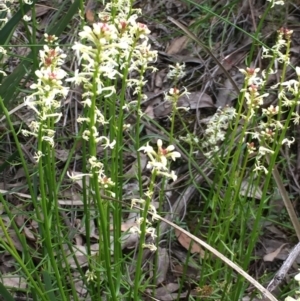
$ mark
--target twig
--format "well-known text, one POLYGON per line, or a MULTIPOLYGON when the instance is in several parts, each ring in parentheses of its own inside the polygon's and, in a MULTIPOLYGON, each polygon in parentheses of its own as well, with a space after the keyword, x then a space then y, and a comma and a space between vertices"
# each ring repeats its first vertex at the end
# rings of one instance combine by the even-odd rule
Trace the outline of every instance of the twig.
MULTIPOLYGON (((168 224, 174 228, 177 229, 186 235, 190 238, 195 242, 199 244, 215 255, 219 258, 225 263, 236 271, 252 284, 263 294, 270 300, 273 301, 278 301, 271 293, 258 282, 248 274, 241 268, 218 251, 202 240, 198 238, 182 228, 166 219, 155 215, 155 219, 156 218, 168 224)), ((148 213, 152 214, 152 211, 148 213)))
POLYGON ((276 274, 267 287, 267 291, 272 292, 282 281, 285 277, 290 268, 300 253, 300 241, 293 249, 290 253, 288 257, 283 264, 276 274))

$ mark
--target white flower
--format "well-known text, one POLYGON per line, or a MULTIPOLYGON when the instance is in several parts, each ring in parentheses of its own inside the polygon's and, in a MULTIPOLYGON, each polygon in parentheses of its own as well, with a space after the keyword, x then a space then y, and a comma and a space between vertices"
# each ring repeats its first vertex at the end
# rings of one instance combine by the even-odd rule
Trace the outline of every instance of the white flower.
POLYGON ((176 148, 172 145, 169 145, 166 149, 162 148, 162 140, 160 139, 159 138, 157 142, 158 150, 158 155, 162 158, 171 158, 174 162, 176 159, 181 157, 181 154, 178 152, 173 150, 176 148))
POLYGON ((75 182, 82 179, 82 178, 86 176, 91 177, 92 175, 92 174, 76 173, 71 172, 67 171, 67 175, 71 180, 75 182))
POLYGON ((90 98, 86 98, 85 100, 80 103, 82 103, 84 107, 91 107, 92 102, 90 98))
POLYGON ((157 170, 157 174, 160 175, 164 176, 168 178, 170 178, 174 181, 178 180, 177 179, 177 176, 173 170, 172 169, 171 173, 166 172, 159 170, 157 170))
POLYGON ((79 72, 79 69, 76 69, 74 73, 74 76, 72 77, 68 77, 70 78, 66 79, 66 82, 74 82, 76 86, 77 85, 80 85, 82 83, 88 82, 88 77, 89 73, 85 72, 79 72))
POLYGON ((137 203, 142 204, 142 206, 145 202, 145 200, 143 199, 135 199, 135 198, 131 200, 131 210, 135 205, 136 207, 137 203))
POLYGON ((55 147, 53 146, 55 145, 53 137, 46 136, 42 136, 42 141, 48 142, 51 147, 55 147))
POLYGON ((99 138, 105 141, 102 145, 104 148, 105 149, 109 147, 111 149, 113 149, 116 143, 116 140, 113 140, 111 143, 108 138, 104 136, 102 136, 100 137, 99 138))
POLYGON ((300 116, 297 112, 293 112, 292 115, 293 117, 294 115, 293 119, 293 123, 297 125, 299 124, 300 120, 300 116))
POLYGON ((166 161, 164 160, 162 161, 152 160, 148 162, 147 167, 149 169, 154 170, 152 171, 157 171, 168 170, 167 166, 166 165, 166 161))
POLYGON ((91 166, 91 168, 96 168, 94 169, 102 170, 104 165, 94 156, 93 156, 88 160, 91 166))
POLYGON ((44 156, 42 152, 40 151, 36 152, 35 152, 34 156, 33 156, 36 161, 36 163, 38 163, 41 157, 44 156))
POLYGON ((150 155, 155 155, 156 153, 153 148, 153 147, 149 145, 149 142, 147 142, 146 146, 143 146, 138 149, 138 151, 144 151, 144 153, 148 154, 146 155, 152 154, 150 155))
POLYGON ((268 153, 271 154, 275 153, 274 152, 274 151, 265 147, 261 146, 260 146, 258 150, 258 151, 260 155, 264 155, 268 153))
POLYGON ((139 217, 136 221, 137 224, 140 225, 143 223, 144 219, 143 217, 139 217))
POLYGON ((292 145, 295 141, 295 139, 293 136, 291 140, 287 139, 289 138, 284 138, 282 142, 282 146, 283 144, 287 144, 287 145, 290 149, 291 143, 292 145))
POLYGON ((144 244, 146 243, 142 244, 143 249, 144 248, 148 248, 151 252, 152 250, 153 252, 157 250, 157 247, 153 244, 144 244))
POLYGON ((148 234, 153 238, 157 237, 156 233, 156 229, 152 227, 148 227, 147 229, 146 227, 146 234, 148 234))
POLYGON ((260 171, 262 171, 266 174, 268 174, 268 170, 262 165, 260 165, 260 161, 258 159, 257 162, 255 164, 255 168, 253 170, 256 174, 260 171))
POLYGON ((109 186, 113 186, 116 184, 111 180, 112 179, 102 175, 99 175, 98 180, 98 181, 104 188, 108 188, 109 186))
POLYGON ((252 85, 258 86, 262 83, 262 79, 259 77, 257 75, 260 70, 260 68, 248 68, 248 67, 245 69, 239 69, 240 72, 245 75, 247 82, 247 84, 251 86, 252 85))
POLYGON ((82 138, 87 141, 89 141, 90 137, 90 131, 88 130, 84 130, 82 134, 82 138))
POLYGON ((136 226, 132 226, 129 230, 130 233, 136 233, 141 234, 141 232, 140 228, 136 226))
POLYGON ((294 279, 298 282, 300 282, 300 273, 296 274, 298 275, 295 275, 294 279))
POLYGON ((177 179, 178 178, 174 171, 172 170, 170 174, 170 178, 175 182, 177 179))
POLYGON ((279 106, 273 107, 275 106, 271 105, 266 109, 263 108, 262 111, 264 115, 274 116, 274 115, 278 114, 279 110, 279 106))
POLYGON ((185 76, 186 72, 184 71, 185 67, 185 64, 180 65, 179 63, 175 63, 177 64, 174 66, 170 65, 169 67, 170 69, 167 75, 167 76, 169 79, 173 79, 177 80, 180 79, 185 76))
POLYGON ((23 19, 25 22, 29 22, 31 19, 31 17, 27 15, 25 15, 24 14, 23 19))
POLYGON ((90 282, 95 282, 97 280, 97 276, 95 272, 96 271, 87 270, 85 275, 87 279, 88 284, 90 282))
POLYGON ((284 82, 280 85, 285 86, 288 90, 289 91, 293 92, 294 95, 298 94, 299 86, 299 81, 292 79, 291 80, 284 82))
POLYGON ((286 3, 282 0, 276 0, 278 1, 274 0, 267 0, 267 1, 272 3, 271 8, 272 8, 276 5, 283 5, 286 3))

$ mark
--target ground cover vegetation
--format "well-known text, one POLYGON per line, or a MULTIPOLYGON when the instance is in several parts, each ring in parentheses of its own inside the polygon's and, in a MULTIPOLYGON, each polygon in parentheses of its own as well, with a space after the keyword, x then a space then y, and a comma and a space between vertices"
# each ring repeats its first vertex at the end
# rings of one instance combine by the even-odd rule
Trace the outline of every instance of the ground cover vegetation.
POLYGON ((1 123, 0 164, 0 298, 5 301, 22 300, 64 301, 75 300, 226 300, 230 301, 267 300, 299 300, 300 277, 298 272, 300 228, 298 217, 299 185, 299 84, 300 80, 299 43, 300 3, 289 1, 212 1, 168 0, 164 1, 96 0, 53 1, 3 0, 0 4, 0 119, 1 123))

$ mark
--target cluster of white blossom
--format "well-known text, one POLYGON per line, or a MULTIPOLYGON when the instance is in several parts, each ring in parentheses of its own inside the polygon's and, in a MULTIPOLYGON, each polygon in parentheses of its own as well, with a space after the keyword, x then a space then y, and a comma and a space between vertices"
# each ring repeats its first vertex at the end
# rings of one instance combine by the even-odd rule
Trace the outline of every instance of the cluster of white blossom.
POLYGON ((204 139, 202 145, 202 147, 207 151, 204 153, 206 157, 211 157, 215 153, 219 151, 219 143, 225 139, 227 129, 228 129, 229 125, 236 115, 236 110, 232 107, 227 106, 222 109, 220 107, 214 115, 213 115, 208 124, 204 134, 204 139))
MULTIPOLYGON (((81 63, 82 71, 76 70, 73 78, 68 79, 78 85, 82 84, 87 92, 84 96, 84 104, 90 107, 91 103, 90 98, 99 95, 108 97, 116 93, 114 85, 107 86, 108 80, 121 79, 124 75, 124 70, 128 69, 128 73, 135 71, 145 70, 150 68, 148 64, 156 60, 157 52, 150 50, 147 36, 150 32, 146 25, 136 21, 138 16, 139 10, 135 10, 135 14, 129 13, 130 1, 126 0, 119 0, 119 4, 116 6, 119 11, 115 16, 111 13, 112 3, 106 5, 106 9, 98 14, 101 21, 90 26, 84 26, 83 31, 79 33, 81 42, 78 42, 72 47, 76 54, 79 63, 81 63), (95 83, 97 88, 94 90, 95 83)), ((140 93, 139 88, 141 84, 140 80, 126 78, 126 85, 136 88, 134 93, 140 93)))
MULTIPOLYGON (((148 208, 145 208, 147 202, 145 199, 139 198, 141 199, 132 199, 131 203, 131 207, 135 207, 138 203, 141 210, 145 210, 152 215, 152 220, 158 219, 157 218, 157 212, 155 206, 151 204, 149 204, 148 208)), ((145 235, 148 236, 150 235, 153 239, 157 237, 156 232, 156 228, 152 227, 152 223, 147 219, 145 221, 145 235)), ((137 226, 134 226, 130 228, 130 232, 133 233, 137 233, 140 235, 142 232, 143 225, 144 221, 144 217, 139 217, 136 221, 137 226)), ((147 243, 143 243, 143 248, 147 248, 151 250, 156 252, 157 248, 154 244, 150 243, 146 244, 147 243)), ((152 198, 152 193, 149 191, 145 193, 145 197, 148 198, 148 197, 152 198)))
POLYGON ((156 173, 158 175, 162 175, 173 179, 173 181, 176 181, 177 177, 174 171, 169 172, 168 169, 168 159, 172 159, 174 161, 181 156, 179 152, 173 150, 176 148, 172 145, 171 145, 166 148, 162 148, 162 140, 158 138, 157 143, 157 147, 158 149, 159 150, 155 151, 152 146, 149 145, 149 142, 144 146, 139 149, 139 151, 144 151, 144 153, 146 153, 150 160, 148 161, 147 168, 151 169, 152 173, 156 173))
MULTIPOLYGON (((280 116, 284 113, 291 110, 291 107, 295 108, 299 103, 300 68, 296 67, 297 80, 291 79, 285 82, 281 82, 271 87, 271 89, 278 90, 278 103, 276 106, 272 105, 266 108, 262 108, 262 114, 263 118, 254 132, 246 132, 250 134, 252 139, 257 141, 258 143, 251 142, 246 144, 249 154, 257 152, 256 161, 254 171, 263 171, 267 174, 268 170, 261 163, 261 158, 268 154, 272 154, 274 153, 272 145, 278 143, 276 138, 280 132, 286 126, 280 116)), ((248 92, 245 95, 249 109, 252 110, 248 117, 255 116, 255 109, 260 108, 263 103, 263 99, 269 95, 268 93, 259 94, 261 86, 265 84, 264 80, 257 77, 257 73, 261 70, 248 68, 245 70, 240 71, 245 75, 245 81, 251 82, 251 84, 248 88, 248 92), (260 85, 253 85, 253 76, 260 85)), ((264 48, 263 57, 277 57, 279 62, 284 63, 288 65, 290 61, 288 52, 286 53, 281 53, 281 49, 287 49, 290 42, 292 33, 292 30, 284 29, 280 29, 278 32, 278 37, 276 45, 272 49, 273 55, 268 55, 269 51, 264 48)), ((293 137, 292 139, 285 138, 279 143, 286 144, 289 148, 295 140, 293 137)), ((292 113, 294 123, 298 124, 300 117, 296 111, 292 113)), ((265 76, 266 71, 261 74, 265 76)))
POLYGON ((39 52, 40 58, 40 69, 35 72, 38 81, 29 87, 35 92, 25 98, 25 104, 34 111, 37 117, 35 120, 31 122, 29 126, 30 130, 21 130, 24 136, 32 135, 36 137, 40 135, 42 140, 48 142, 53 148, 54 144, 54 138, 55 132, 53 129, 53 125, 59 121, 62 115, 62 114, 59 110, 61 106, 61 100, 67 96, 69 89, 64 85, 63 81, 67 75, 67 74, 61 67, 66 56, 60 48, 54 43, 57 39, 56 37, 45 34, 45 40, 48 44, 39 52), (53 120, 50 122, 47 120, 53 120))
MULTIPOLYGON (((149 145, 149 143, 139 149, 139 151, 144 151, 147 155, 149 159, 147 166, 155 176, 151 179, 154 181, 156 175, 161 175, 166 177, 171 178, 175 181, 177 177, 174 171, 169 172, 168 164, 168 160, 172 160, 174 161, 181 156, 179 152, 173 150, 175 149, 173 145, 163 148, 161 139, 158 139, 157 144, 157 151, 155 151, 153 147, 149 145)), ((150 203, 149 203, 153 196, 153 192, 150 188, 145 194, 146 199, 132 199, 131 205, 132 207, 138 204, 140 205, 141 209, 145 210, 152 215, 152 219, 155 220, 157 216, 156 208, 150 203)), ((152 238, 156 237, 156 233, 155 228, 151 227, 151 222, 147 220, 144 222, 144 218, 140 218, 137 222, 138 226, 130 228, 132 232, 141 233, 140 226, 144 223, 146 224, 145 231, 146 235, 150 235, 152 238)), ((143 244, 143 247, 151 250, 152 251, 156 251, 156 245, 149 243, 151 244, 143 244)))
POLYGON ((185 71, 185 64, 182 64, 176 63, 175 66, 171 65, 168 67, 170 68, 168 74, 167 73, 167 78, 177 81, 185 76, 186 72, 185 71))
MULTIPOLYGON (((138 15, 140 11, 131 8, 131 2, 128 0, 119 0, 112 3, 108 3, 103 11, 98 14, 99 21, 89 26, 85 25, 79 35, 80 41, 75 43, 72 48, 76 55, 79 67, 74 73, 73 77, 68 79, 67 81, 83 87, 82 102, 83 106, 87 108, 85 116, 80 116, 77 121, 85 124, 85 130, 83 133, 83 139, 91 142, 91 145, 101 144, 102 147, 113 149, 116 143, 115 139, 111 141, 109 137, 103 135, 101 128, 108 122, 102 112, 99 103, 102 99, 111 97, 113 95, 117 100, 115 84, 118 80, 127 86, 133 88, 133 94, 141 94, 141 89, 145 84, 142 73, 139 79, 128 76, 135 72, 138 74, 152 68, 148 64, 156 60, 157 55, 156 51, 151 51, 147 36, 150 32, 146 25, 141 23, 137 22, 138 15)), ((105 176, 102 163, 95 156, 89 159, 91 170, 98 175, 100 186, 106 188, 114 184, 111 179, 105 176)))
MULTIPOLYGON (((186 107, 178 107, 178 103, 179 99, 190 94, 184 86, 182 91, 181 91, 176 87, 178 83, 179 80, 184 77, 186 73, 185 70, 185 64, 181 64, 177 63, 176 64, 175 66, 171 65, 169 67, 169 71, 167 75, 167 78, 173 81, 173 87, 169 89, 168 93, 165 93, 165 99, 170 102, 172 103, 172 107, 173 115, 174 117, 174 113, 180 109, 186 110, 186 111, 190 109, 186 107)), ((174 122, 174 120, 171 121, 174 122)))
MULTIPOLYGON (((19 2, 18 0, 1 0, 0 3, 0 15, 1 13, 0 22, 0 29, 11 19, 13 12, 12 14, 11 7, 12 7, 14 3, 19 2)), ((7 52, 7 48, 0 46, 0 52, 1 62, 5 61, 7 52)), ((0 73, 5 76, 8 75, 2 70, 0 70, 0 73)), ((28 0, 27 0, 23 2, 26 3, 27 3, 28 0)))
MULTIPOLYGON (((277 137, 285 126, 285 121, 281 119, 282 114, 291 110, 291 107, 295 108, 299 103, 300 68, 296 66, 297 79, 291 79, 285 82, 281 82, 271 87, 271 89, 278 90, 278 103, 276 106, 272 105, 266 108, 261 108, 269 94, 264 92, 266 79, 266 74, 275 73, 271 69, 262 71, 258 68, 251 68, 241 69, 240 71, 245 77, 245 82, 244 87, 241 91, 243 94, 247 108, 246 115, 241 115, 246 125, 257 119, 258 114, 258 110, 261 110, 261 117, 259 122, 253 129, 253 131, 246 131, 247 139, 251 136, 251 141, 247 143, 247 149, 250 154, 256 153, 256 160, 254 172, 262 171, 266 173, 269 171, 261 163, 261 158, 268 154, 272 155, 274 152, 274 143, 277 144, 277 137)), ((225 108, 216 112, 210 121, 205 132, 205 139, 203 143, 204 148, 209 150, 205 155, 209 157, 219 150, 219 143, 224 140, 226 132, 230 122, 236 115, 234 108, 225 108)), ((278 32, 278 36, 276 44, 270 50, 263 48, 263 58, 269 57, 274 58, 280 63, 290 64, 288 49, 290 45, 292 30, 282 28, 278 32), (285 53, 280 52, 284 49, 285 53)), ((292 119, 296 125, 300 122, 300 115, 296 112, 292 112, 292 119)), ((296 140, 285 138, 278 143, 285 144, 289 147, 296 140)))
POLYGON ((281 52, 284 50, 291 39, 290 39, 293 32, 293 30, 290 30, 286 28, 280 28, 277 32, 278 32, 278 34, 276 42, 274 46, 270 49, 263 47, 261 48, 263 49, 262 58, 276 58, 277 61, 281 63, 285 62, 285 63, 289 64, 290 62, 289 54, 281 52))

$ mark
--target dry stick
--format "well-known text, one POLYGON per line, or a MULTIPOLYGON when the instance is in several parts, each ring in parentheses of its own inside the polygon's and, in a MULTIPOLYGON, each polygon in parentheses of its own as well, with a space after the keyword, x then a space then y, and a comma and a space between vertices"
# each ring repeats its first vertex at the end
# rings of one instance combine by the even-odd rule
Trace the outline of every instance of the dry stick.
POLYGON ((281 267, 275 275, 267 287, 268 291, 272 292, 281 282, 284 278, 292 265, 298 256, 300 252, 300 242, 299 242, 290 253, 288 257, 285 261, 281 267))
MULTIPOLYGON (((198 238, 182 228, 166 219, 156 215, 154 217, 168 224, 174 228, 180 231, 186 235, 194 241, 202 246, 215 255, 245 278, 246 279, 252 284, 262 293, 266 296, 265 297, 272 301, 278 301, 271 293, 258 282, 248 274, 241 268, 218 251, 202 240, 198 238)), ((134 206, 135 208, 142 209, 135 206, 134 206)), ((150 212, 149 212, 152 216, 154 214, 150 212)))

